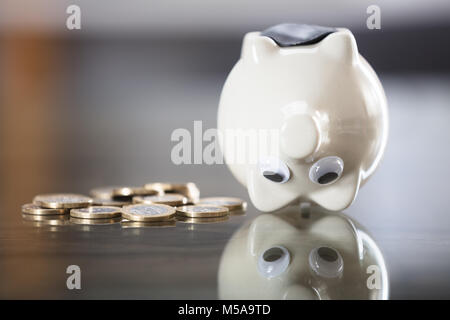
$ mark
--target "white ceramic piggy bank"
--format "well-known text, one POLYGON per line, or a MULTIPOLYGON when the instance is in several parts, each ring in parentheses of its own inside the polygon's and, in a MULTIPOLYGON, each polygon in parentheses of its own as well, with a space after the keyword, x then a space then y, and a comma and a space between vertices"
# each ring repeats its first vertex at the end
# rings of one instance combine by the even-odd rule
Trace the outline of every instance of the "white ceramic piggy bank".
MULTIPOLYGON (((262 211, 273 211, 292 203, 305 202, 315 203, 329 210, 340 211, 349 206, 355 198, 359 188, 371 175, 379 164, 386 145, 388 127, 387 104, 382 86, 375 72, 359 53, 352 33, 348 30, 305 25, 281 24, 261 32, 251 32, 246 35, 243 42, 241 57, 228 76, 221 95, 218 116, 218 132, 244 132, 244 136, 239 136, 242 142, 248 142, 252 133, 259 136, 257 156, 249 156, 241 162, 235 160, 236 148, 227 148, 227 143, 220 140, 225 161, 236 178, 248 188, 250 197, 256 208, 262 211), (263 140, 259 133, 268 133, 263 140)), ((247 152, 257 145, 253 140, 243 151, 247 152)), ((238 150, 238 156, 243 154, 238 150)))
POLYGON ((377 245, 367 233, 351 219, 342 214, 327 212, 317 206, 312 208, 310 214, 299 214, 299 207, 288 206, 275 214, 261 214, 250 223, 240 228, 229 241, 222 255, 218 275, 219 295, 220 299, 387 299, 389 290, 388 277, 383 257, 377 245))

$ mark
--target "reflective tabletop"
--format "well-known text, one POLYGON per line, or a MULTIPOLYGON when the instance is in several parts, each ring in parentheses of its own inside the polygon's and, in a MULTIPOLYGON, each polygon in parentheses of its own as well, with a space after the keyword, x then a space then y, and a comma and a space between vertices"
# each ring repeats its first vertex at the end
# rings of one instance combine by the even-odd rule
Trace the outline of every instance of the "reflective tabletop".
MULTIPOLYGON (((2 122, 0 194, 0 298, 63 299, 155 298, 218 299, 218 269, 222 252, 235 231, 246 222, 260 215, 249 201, 246 189, 235 180, 225 165, 177 165, 171 162, 170 154, 174 144, 170 136, 176 128, 185 128, 192 133, 194 120, 202 120, 203 130, 216 127, 217 104, 223 83, 232 64, 214 69, 217 61, 202 62, 209 53, 200 46, 203 55, 187 46, 182 57, 173 54, 173 47, 162 49, 144 45, 86 42, 69 52, 68 56, 77 58, 60 61, 62 67, 29 80, 35 85, 24 96, 21 84, 13 107, 4 109, 8 121, 2 122), (176 226, 154 227, 123 226, 119 223, 107 225, 87 225, 69 224, 65 221, 28 221, 21 216, 21 205, 30 202, 36 194, 52 192, 72 192, 88 194, 90 189, 107 185, 141 185, 154 181, 195 182, 204 196, 227 196, 240 197, 249 203, 246 215, 229 217, 228 221, 206 224, 176 222, 176 226), (81 290, 67 290, 68 265, 78 265, 81 270, 81 290), (56 71, 66 75, 64 92, 59 91, 61 83, 56 71), (52 85, 39 87, 44 82, 52 85)), ((361 188, 355 202, 344 213, 365 227, 373 237, 384 256, 390 281, 390 299, 426 298, 450 298, 450 199, 448 190, 450 154, 450 81, 448 77, 423 74, 379 74, 389 102, 390 129, 388 144, 382 163, 368 183, 361 188)), ((48 56, 49 46, 37 46, 33 51, 52 66, 59 63, 48 56)), ((225 48, 210 49, 220 53, 225 48)))

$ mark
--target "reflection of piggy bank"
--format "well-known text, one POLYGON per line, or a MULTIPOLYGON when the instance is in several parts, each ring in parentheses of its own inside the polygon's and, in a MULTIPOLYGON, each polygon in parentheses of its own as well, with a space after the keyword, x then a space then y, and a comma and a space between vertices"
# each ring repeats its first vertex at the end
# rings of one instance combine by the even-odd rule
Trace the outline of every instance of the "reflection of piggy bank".
MULTIPOLYGON (((238 162, 232 153, 236 151, 221 140, 221 147, 227 164, 236 178, 247 187, 253 204, 261 211, 273 211, 292 203, 303 202, 316 203, 329 210, 339 211, 349 206, 354 199, 360 186, 369 178, 379 163, 386 145, 388 128, 387 105, 383 89, 374 71, 363 57, 359 55, 354 37, 349 30, 303 25, 284 24, 273 27, 261 33, 255 32, 248 33, 244 39, 241 57, 229 75, 222 91, 218 115, 218 132, 237 131, 248 132, 265 130, 269 133, 265 140, 260 137, 257 160, 249 156, 244 161, 238 162), (276 147, 270 145, 275 139, 276 147)), ((245 153, 252 148, 256 144, 251 142, 249 147, 245 148, 245 153)), ((249 135, 239 138, 249 142, 249 135)))
POLYGON ((250 223, 237 231, 228 243, 222 255, 218 277, 220 299, 388 299, 388 279, 384 259, 372 238, 344 214, 326 212, 318 207, 312 207, 312 214, 299 214, 299 208, 288 207, 275 214, 264 214, 259 216, 250 223))

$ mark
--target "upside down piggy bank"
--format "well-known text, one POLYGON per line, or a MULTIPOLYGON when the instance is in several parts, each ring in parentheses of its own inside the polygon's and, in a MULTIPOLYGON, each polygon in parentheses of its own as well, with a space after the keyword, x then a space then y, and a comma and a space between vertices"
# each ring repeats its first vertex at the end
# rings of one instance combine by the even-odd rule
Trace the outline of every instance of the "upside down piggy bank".
POLYGON ((327 212, 318 207, 313 207, 309 215, 299 214, 299 207, 288 206, 279 212, 259 215, 251 223, 240 228, 229 241, 222 255, 218 275, 219 298, 226 299, 387 299, 389 290, 388 276, 382 254, 373 239, 355 222, 343 214, 327 212))
POLYGON ((250 134, 238 136, 241 141, 251 141, 244 151, 257 150, 257 156, 244 157, 243 161, 236 161, 236 148, 229 148, 227 143, 220 140, 221 148, 225 161, 236 178, 248 188, 249 195, 256 208, 262 211, 273 211, 292 203, 305 202, 315 203, 331 211, 341 211, 351 204, 360 188, 372 174, 380 162, 387 140, 388 125, 387 104, 382 86, 373 69, 359 53, 354 37, 349 30, 306 25, 281 24, 260 32, 252 32, 245 35, 240 59, 229 74, 222 91, 218 113, 218 132, 268 132, 264 139, 260 138, 257 143, 249 138, 250 134), (257 144, 264 147, 253 148, 257 144))

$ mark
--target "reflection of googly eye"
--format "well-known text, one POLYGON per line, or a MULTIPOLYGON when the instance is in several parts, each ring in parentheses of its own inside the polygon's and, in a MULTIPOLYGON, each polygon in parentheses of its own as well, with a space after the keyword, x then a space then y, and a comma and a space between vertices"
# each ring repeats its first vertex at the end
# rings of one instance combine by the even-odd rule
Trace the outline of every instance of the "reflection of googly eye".
POLYGON ((259 163, 259 168, 262 175, 267 179, 277 183, 284 183, 290 179, 290 173, 289 169, 285 163, 277 158, 273 157, 267 157, 261 159, 259 163))
POLYGON ((331 156, 320 159, 310 168, 309 174, 310 180, 318 184, 324 185, 329 184, 336 181, 341 175, 344 167, 344 163, 342 159, 336 156, 331 156))
POLYGON ((309 258, 309 263, 312 270, 318 275, 325 278, 337 278, 342 274, 343 270, 343 260, 341 256, 338 251, 330 247, 321 247, 313 249, 310 253, 309 258))
POLYGON ((258 260, 258 270, 261 275, 267 278, 275 277, 283 273, 287 268, 290 262, 290 255, 287 249, 281 246, 274 246, 264 251, 260 256, 258 260))

